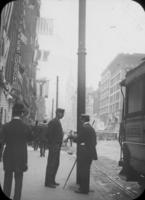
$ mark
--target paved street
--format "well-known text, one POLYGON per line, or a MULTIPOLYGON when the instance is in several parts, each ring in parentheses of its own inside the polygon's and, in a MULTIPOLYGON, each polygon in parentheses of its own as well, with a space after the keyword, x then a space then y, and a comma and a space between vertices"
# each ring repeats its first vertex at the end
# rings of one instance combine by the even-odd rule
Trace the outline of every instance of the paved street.
MULTIPOLYGON (((118 161, 120 152, 119 149, 119 145, 117 141, 98 141, 97 148, 99 160, 93 162, 91 172, 91 180, 90 182, 91 188, 95 192, 90 192, 89 195, 76 194, 73 190, 77 189, 77 185, 75 184, 76 180, 76 169, 74 169, 68 182, 65 189, 63 189, 63 186, 75 159, 75 152, 72 156, 62 149, 61 153, 61 160, 60 165, 57 176, 57 181, 60 182, 60 186, 55 189, 48 188, 44 187, 44 183, 45 171, 47 159, 48 152, 46 152, 46 157, 44 158, 39 156, 39 151, 35 151, 29 146, 29 170, 24 174, 24 178, 22 196, 22 200, 54 200, 75 200, 73 199, 82 200, 104 200, 104 199, 108 200, 117 199, 123 200, 127 200, 134 199, 131 197, 137 197, 140 193, 139 184, 131 182, 127 182, 121 179, 118 175, 120 168, 118 165, 118 161)), ((2 163, 0 163, 0 182, 3 183, 3 176, 2 163)), ((75 151, 75 143, 72 149, 75 151)))

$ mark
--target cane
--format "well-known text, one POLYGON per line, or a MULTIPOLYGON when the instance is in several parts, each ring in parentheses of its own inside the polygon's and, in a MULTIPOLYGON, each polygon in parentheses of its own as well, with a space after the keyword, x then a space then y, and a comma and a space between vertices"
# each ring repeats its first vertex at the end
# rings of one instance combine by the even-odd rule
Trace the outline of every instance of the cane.
POLYGON ((77 158, 74 163, 68 176, 63 187, 63 189, 64 189, 66 185, 71 174, 77 161, 77 158))

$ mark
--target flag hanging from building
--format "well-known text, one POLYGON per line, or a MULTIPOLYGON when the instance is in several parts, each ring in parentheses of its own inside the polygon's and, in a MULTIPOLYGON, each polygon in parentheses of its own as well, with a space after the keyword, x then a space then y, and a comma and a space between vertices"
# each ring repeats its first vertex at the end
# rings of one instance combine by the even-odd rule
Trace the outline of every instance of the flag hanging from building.
POLYGON ((38 53, 37 58, 39 61, 46 62, 48 61, 48 57, 50 53, 48 50, 39 50, 38 53))
POLYGON ((44 62, 48 60, 49 51, 43 51, 43 58, 42 59, 44 62))
POLYGON ((37 80, 36 84, 37 96, 39 97, 48 98, 49 86, 49 80, 41 79, 43 80, 37 80))
POLYGON ((37 20, 37 27, 36 28, 37 34, 47 35, 51 35, 52 36, 54 31, 53 28, 53 19, 51 18, 45 18, 39 17, 37 20))

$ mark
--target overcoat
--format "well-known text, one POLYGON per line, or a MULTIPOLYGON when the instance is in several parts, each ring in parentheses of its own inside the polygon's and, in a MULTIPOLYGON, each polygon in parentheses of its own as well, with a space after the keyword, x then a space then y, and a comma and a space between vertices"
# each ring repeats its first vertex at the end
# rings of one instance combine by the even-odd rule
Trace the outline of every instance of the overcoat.
POLYGON ((63 132, 62 126, 60 122, 57 118, 55 118, 51 120, 48 124, 47 134, 46 135, 48 142, 49 145, 53 145, 57 144, 61 145, 62 143, 64 133, 63 132))
POLYGON ((23 123, 24 122, 20 119, 13 119, 10 122, 3 125, 2 129, 0 133, 0 139, 5 146, 3 154, 3 162, 4 170, 9 171, 18 172, 22 172, 27 170, 27 142, 31 141, 32 140, 32 136, 30 127, 23 123))
POLYGON ((81 146, 80 151, 81 155, 80 155, 82 160, 84 158, 82 157, 88 158, 90 160, 96 160, 98 159, 97 155, 96 146, 96 134, 94 128, 88 123, 84 123, 82 127, 79 136, 78 134, 78 138, 76 138, 76 142, 81 145, 81 144, 85 144, 81 146))

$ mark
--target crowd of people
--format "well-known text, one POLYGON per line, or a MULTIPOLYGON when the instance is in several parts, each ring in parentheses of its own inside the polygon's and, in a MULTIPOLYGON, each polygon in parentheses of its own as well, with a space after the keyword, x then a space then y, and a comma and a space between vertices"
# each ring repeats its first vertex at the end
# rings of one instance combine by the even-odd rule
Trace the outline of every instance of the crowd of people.
POLYGON ((78 193, 89 194, 89 186, 90 168, 92 160, 97 160, 96 143, 96 135, 95 131, 89 122, 89 116, 84 114, 81 115, 80 120, 82 123, 81 129, 79 130, 79 134, 74 135, 71 130, 68 136, 64 141, 64 134, 62 126, 60 121, 64 116, 65 109, 59 108, 56 109, 56 115, 53 119, 48 122, 44 120, 43 123, 36 122, 35 126, 29 126, 24 123, 23 118, 25 111, 24 105, 20 103, 16 103, 13 108, 12 117, 11 121, 1 126, 0 131, 0 160, 3 161, 4 176, 3 191, 9 198, 11 194, 13 175, 14 173, 15 184, 14 195, 13 200, 20 200, 21 198, 22 187, 23 179, 23 173, 28 170, 28 159, 27 144, 31 144, 35 150, 40 149, 40 157, 45 157, 45 152, 48 148, 48 155, 44 185, 46 187, 55 188, 60 184, 56 180, 56 175, 58 170, 60 158, 60 152, 63 141, 66 142, 70 140, 71 146, 73 141, 78 143, 79 149, 78 147, 79 155, 77 158, 77 162, 79 167, 79 178, 78 183, 80 186, 79 190, 75 191, 78 193))

